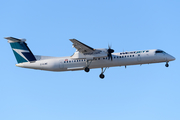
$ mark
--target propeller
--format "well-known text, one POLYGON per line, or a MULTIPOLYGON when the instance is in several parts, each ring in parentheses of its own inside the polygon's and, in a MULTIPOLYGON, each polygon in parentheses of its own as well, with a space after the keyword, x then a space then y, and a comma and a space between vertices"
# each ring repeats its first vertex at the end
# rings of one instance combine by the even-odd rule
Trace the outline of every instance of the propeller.
POLYGON ((108 54, 107 55, 109 60, 111 57, 111 62, 113 58, 112 59, 112 54, 114 51, 114 50, 110 48, 112 47, 108 45, 108 49, 107 52, 108 54))

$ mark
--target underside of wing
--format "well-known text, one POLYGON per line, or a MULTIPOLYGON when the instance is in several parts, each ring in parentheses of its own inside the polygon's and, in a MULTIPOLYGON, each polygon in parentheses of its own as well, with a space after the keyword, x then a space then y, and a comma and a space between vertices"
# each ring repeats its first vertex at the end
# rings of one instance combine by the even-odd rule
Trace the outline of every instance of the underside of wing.
POLYGON ((83 43, 75 39, 71 39, 69 40, 73 43, 73 47, 75 47, 79 52, 84 53, 90 53, 94 51, 95 51, 95 49, 86 45, 83 43))

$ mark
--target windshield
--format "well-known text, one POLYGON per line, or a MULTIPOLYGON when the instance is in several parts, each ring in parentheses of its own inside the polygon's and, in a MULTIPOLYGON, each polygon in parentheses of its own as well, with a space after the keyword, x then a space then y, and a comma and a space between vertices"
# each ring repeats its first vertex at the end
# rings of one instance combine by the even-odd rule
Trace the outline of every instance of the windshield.
POLYGON ((156 53, 166 53, 164 51, 160 50, 156 50, 155 54, 156 53))

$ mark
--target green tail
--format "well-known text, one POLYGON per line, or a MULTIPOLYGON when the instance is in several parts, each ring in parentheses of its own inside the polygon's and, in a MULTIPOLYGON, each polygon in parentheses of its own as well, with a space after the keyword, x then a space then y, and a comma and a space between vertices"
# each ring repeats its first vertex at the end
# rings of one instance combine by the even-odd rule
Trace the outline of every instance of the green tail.
POLYGON ((14 54, 18 63, 29 62, 36 61, 36 59, 31 51, 25 42, 27 40, 22 39, 19 39, 11 37, 7 37, 4 39, 7 39, 10 44, 14 54))

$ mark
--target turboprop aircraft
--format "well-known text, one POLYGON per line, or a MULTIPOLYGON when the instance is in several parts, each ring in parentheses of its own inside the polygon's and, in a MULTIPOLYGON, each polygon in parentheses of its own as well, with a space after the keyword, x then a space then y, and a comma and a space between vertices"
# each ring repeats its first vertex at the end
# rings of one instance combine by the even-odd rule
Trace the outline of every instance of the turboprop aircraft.
POLYGON ((97 68, 101 68, 101 72, 99 76, 99 77, 103 79, 105 77, 104 73, 106 69, 110 67, 121 66, 138 65, 154 63, 158 63, 165 62, 165 66, 169 68, 169 61, 171 61, 175 60, 175 58, 169 54, 159 49, 146 50, 134 51, 124 52, 114 53, 114 50, 110 47, 107 49, 95 49, 75 39, 71 39, 69 40, 73 43, 73 47, 77 48, 76 49, 76 51, 72 56, 62 57, 54 57, 44 56, 34 55, 29 48, 26 43, 26 39, 19 39, 12 37, 5 37, 5 39, 7 39, 11 46, 14 54, 18 63, 16 66, 26 68, 27 68, 50 71, 69 71, 84 70, 84 71, 89 73, 90 69, 97 68))

